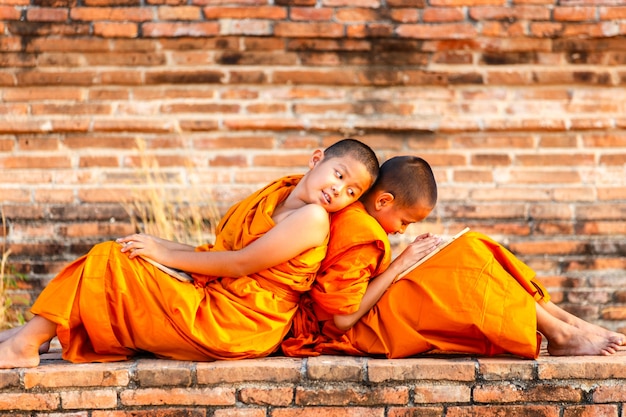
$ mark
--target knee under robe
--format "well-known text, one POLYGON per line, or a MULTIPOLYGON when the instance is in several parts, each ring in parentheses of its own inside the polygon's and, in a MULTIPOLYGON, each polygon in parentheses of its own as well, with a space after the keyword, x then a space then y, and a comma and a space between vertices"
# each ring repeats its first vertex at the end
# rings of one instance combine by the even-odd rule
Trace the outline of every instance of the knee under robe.
MULTIPOLYGON (((396 283, 392 284, 373 308, 345 333, 337 329, 328 317, 318 313, 317 334, 307 339, 311 342, 306 349, 288 351, 292 341, 283 342, 288 348, 286 353, 296 356, 319 353, 383 356, 390 358, 407 357, 433 350, 484 355, 494 355, 507 353, 530 358, 538 356, 541 338, 537 331, 535 300, 549 301, 549 294, 535 279, 535 273, 501 245, 479 233, 469 232, 396 283)), ((335 239, 343 239, 354 226, 347 223, 332 230, 342 230, 341 234, 331 234, 328 256, 349 265, 356 254, 350 249, 341 255, 331 252, 335 239)), ((341 302, 335 298, 322 309, 335 311, 341 302)), ((313 301, 312 311, 322 310, 319 302, 313 301)), ((295 339, 303 339, 302 335, 293 335, 295 339)), ((336 282, 342 282, 341 276, 336 276, 336 282)))
MULTIPOLYGON (((63 350, 63 358, 73 362, 112 361, 123 360, 143 352, 150 352, 158 357, 185 360, 242 359, 268 355, 276 349, 290 327, 301 293, 309 289, 326 251, 326 245, 310 249, 290 261, 248 276, 233 278, 194 275, 195 283, 180 282, 141 259, 130 259, 120 251, 121 246, 113 241, 95 245, 89 253, 70 264, 49 283, 32 307, 32 312, 57 323, 57 334, 63 350)), ((271 217, 276 206, 285 199, 302 176, 292 176, 275 182, 232 207, 218 225, 215 244, 202 246, 195 250, 239 250, 261 236, 275 225, 271 217)))

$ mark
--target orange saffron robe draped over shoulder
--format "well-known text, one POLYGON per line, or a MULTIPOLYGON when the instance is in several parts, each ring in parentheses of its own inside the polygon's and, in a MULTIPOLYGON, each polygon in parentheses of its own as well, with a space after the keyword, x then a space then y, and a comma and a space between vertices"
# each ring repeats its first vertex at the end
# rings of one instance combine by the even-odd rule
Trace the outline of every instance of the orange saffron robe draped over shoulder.
MULTIPOLYGON (((319 313, 318 336, 308 350, 286 350, 286 354, 297 356, 313 352, 318 353, 384 356, 390 358, 403 358, 433 350, 488 355, 508 353, 534 359, 539 353, 541 337, 537 330, 535 301, 549 301, 549 294, 535 279, 535 273, 505 248, 485 235, 470 231, 403 278, 390 286, 374 307, 345 333, 333 326, 328 314, 319 313)), ((361 252, 361 247, 350 248, 346 245, 344 254, 333 252, 338 246, 336 240, 345 240, 352 230, 363 227, 361 223, 332 224, 328 257, 341 265, 332 265, 335 283, 343 283, 342 270, 353 261, 354 251, 361 252)), ((326 310, 331 315, 342 303, 337 297, 330 297, 323 301, 314 301, 312 311, 326 310)), ((328 266, 325 261, 319 273, 325 280, 332 280, 327 270, 328 266)), ((283 344, 283 349, 293 343, 288 339, 283 344)), ((351 298, 345 302, 352 306, 355 301, 351 298)))
POLYGON ((300 309, 296 315, 291 333, 281 345, 284 354, 291 356, 315 356, 321 353, 321 346, 330 340, 327 336, 328 330, 321 331, 321 326, 334 329, 332 318, 334 314, 350 314, 357 311, 370 279, 382 273, 390 263, 391 252, 387 235, 378 222, 367 213, 362 203, 357 202, 331 215, 330 241, 327 253, 311 290, 302 297, 300 309))
MULTIPOLYGON (((57 323, 57 334, 63 349, 63 358, 73 362, 112 361, 123 360, 143 352, 150 352, 158 357, 185 360, 239 359, 265 356, 275 351, 288 330, 297 308, 301 293, 309 289, 326 251, 326 245, 310 249, 292 260, 248 276, 234 278, 194 275, 195 283, 180 282, 140 259, 130 259, 120 251, 120 245, 113 241, 97 245, 86 255, 67 266, 42 292, 32 308, 33 313, 57 323)), ((302 177, 293 175, 272 183, 231 208, 219 224, 215 244, 198 247, 199 251, 238 250, 257 239, 274 226, 272 215, 276 206, 284 200, 302 177)))

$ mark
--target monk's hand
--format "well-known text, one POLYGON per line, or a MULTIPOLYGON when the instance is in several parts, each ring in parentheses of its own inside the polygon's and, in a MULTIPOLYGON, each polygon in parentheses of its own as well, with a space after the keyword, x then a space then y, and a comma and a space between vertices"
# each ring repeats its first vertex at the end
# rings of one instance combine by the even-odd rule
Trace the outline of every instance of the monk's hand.
POLYGON ((440 236, 429 233, 418 235, 415 240, 404 249, 402 253, 398 256, 398 260, 401 260, 403 266, 407 268, 424 257, 434 250, 438 245, 442 243, 442 239, 440 236))
POLYGON ((145 257, 158 261, 167 249, 163 246, 162 239, 146 234, 134 234, 115 240, 122 245, 121 251, 124 253, 128 253, 130 259, 134 258, 138 256, 145 257))

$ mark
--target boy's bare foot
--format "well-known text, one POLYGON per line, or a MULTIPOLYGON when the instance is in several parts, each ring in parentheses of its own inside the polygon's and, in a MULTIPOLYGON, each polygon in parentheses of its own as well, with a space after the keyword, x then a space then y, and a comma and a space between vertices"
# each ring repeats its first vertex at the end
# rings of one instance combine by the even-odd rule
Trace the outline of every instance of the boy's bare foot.
POLYGON ((581 319, 577 318, 572 324, 584 332, 587 332, 603 337, 620 346, 623 346, 626 339, 626 336, 622 334, 585 321, 581 319))
POLYGON ((562 331, 548 339, 547 351, 553 356, 572 356, 593 355, 606 356, 611 355, 617 352, 621 345, 621 339, 619 339, 619 343, 611 336, 606 335, 602 336, 594 333, 590 333, 573 326, 566 324, 562 331))
POLYGON ((16 334, 21 330, 22 326, 18 326, 20 327, 14 327, 9 329, 3 330, 0 334, 0 343, 4 342, 15 335, 16 334))
POLYGON ((606 340, 611 343, 623 348, 626 347, 626 335, 616 332, 610 330, 595 324, 586 321, 574 315, 559 307, 550 301, 546 303, 540 303, 540 305, 554 317, 579 329, 584 333, 588 333, 590 335, 595 335, 606 340))
MULTIPOLYGON (((17 334, 22 328, 22 326, 18 326, 20 327, 16 327, 0 332, 0 343, 3 343, 11 338, 17 334)), ((46 342, 44 342, 39 348, 39 353, 41 354, 46 353, 49 351, 50 347, 50 341, 46 342)))
POLYGON ((20 343, 19 338, 11 338, 0 344, 0 369, 25 368, 35 367, 39 365, 40 361, 39 352, 39 346, 20 343))

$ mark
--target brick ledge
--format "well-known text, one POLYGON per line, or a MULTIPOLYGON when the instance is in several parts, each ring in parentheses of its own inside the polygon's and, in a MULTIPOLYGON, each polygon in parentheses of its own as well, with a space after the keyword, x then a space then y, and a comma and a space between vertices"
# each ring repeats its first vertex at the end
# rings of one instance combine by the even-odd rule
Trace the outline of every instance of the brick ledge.
POLYGON ((607 357, 552 357, 543 353, 536 361, 508 357, 484 358, 464 356, 428 356, 395 360, 338 356, 299 358, 274 357, 237 361, 191 362, 141 358, 123 362, 82 364, 71 364, 60 359, 60 352, 55 350, 43 355, 40 367, 28 369, 0 370, 0 415, 41 416, 103 417, 108 416, 229 416, 254 417, 343 416, 347 417, 472 416, 528 415, 554 417, 609 416, 626 417, 626 351, 607 357))

